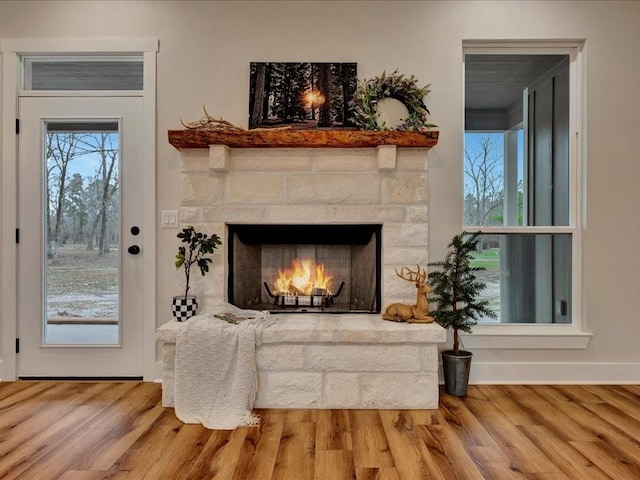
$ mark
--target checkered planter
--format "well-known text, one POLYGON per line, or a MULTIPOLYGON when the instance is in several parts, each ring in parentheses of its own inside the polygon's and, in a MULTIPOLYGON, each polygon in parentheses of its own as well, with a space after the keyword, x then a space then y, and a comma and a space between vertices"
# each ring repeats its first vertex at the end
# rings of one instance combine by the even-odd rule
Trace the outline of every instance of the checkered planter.
POLYGON ((180 322, 188 320, 192 316, 196 315, 198 305, 196 296, 187 296, 186 298, 183 296, 177 296, 173 297, 172 306, 172 312, 175 319, 180 322))

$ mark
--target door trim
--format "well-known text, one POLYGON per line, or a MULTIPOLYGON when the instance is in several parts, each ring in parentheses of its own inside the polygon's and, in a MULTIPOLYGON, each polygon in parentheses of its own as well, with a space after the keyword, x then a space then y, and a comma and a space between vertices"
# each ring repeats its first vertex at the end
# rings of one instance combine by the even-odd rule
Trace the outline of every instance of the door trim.
POLYGON ((142 333, 143 378, 146 382, 155 380, 156 276, 156 206, 155 202, 156 186, 156 58, 159 42, 157 38, 73 39, 9 39, 0 41, 0 53, 2 57, 2 115, 0 124, 2 125, 0 159, 2 166, 0 208, 2 221, 0 227, 0 327, 2 339, 0 369, 0 381, 12 381, 17 379, 17 355, 16 351, 17 326, 17 247, 16 243, 17 213, 17 160, 18 156, 16 133, 10 126, 16 122, 18 107, 20 55, 37 53, 65 55, 69 53, 114 54, 142 53, 144 73, 143 88, 142 167, 145 173, 141 186, 143 198, 142 217, 142 227, 144 234, 140 245, 143 250, 142 333))

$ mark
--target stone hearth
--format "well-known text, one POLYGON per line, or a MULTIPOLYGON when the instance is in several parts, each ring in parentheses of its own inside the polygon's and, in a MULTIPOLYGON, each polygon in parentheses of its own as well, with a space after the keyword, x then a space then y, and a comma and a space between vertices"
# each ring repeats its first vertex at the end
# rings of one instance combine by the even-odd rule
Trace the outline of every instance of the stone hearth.
MULTIPOLYGON (((257 351, 258 377, 258 392, 255 407, 260 408, 313 408, 438 409, 438 343, 445 341, 445 331, 437 324, 409 325, 385 321, 376 315, 347 314, 343 315, 317 314, 305 316, 301 315, 275 314, 276 324, 264 330, 262 342, 257 351)), ((157 329, 157 339, 163 342, 163 406, 173 407, 173 395, 175 344, 178 329, 186 324, 172 321, 157 329)))

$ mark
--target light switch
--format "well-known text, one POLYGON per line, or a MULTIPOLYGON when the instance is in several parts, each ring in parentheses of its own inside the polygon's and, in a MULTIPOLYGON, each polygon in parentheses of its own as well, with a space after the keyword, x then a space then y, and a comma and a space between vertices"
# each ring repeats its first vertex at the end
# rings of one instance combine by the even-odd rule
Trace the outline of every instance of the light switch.
POLYGON ((178 210, 161 210, 161 228, 178 228, 178 210))

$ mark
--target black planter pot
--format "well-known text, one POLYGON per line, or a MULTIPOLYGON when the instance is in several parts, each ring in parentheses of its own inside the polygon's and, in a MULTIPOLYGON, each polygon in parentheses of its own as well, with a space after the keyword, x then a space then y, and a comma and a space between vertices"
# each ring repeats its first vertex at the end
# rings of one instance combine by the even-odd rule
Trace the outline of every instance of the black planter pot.
POLYGON ((468 351, 459 350, 457 354, 452 350, 446 350, 441 353, 443 366, 443 370, 445 385, 445 392, 448 394, 461 397, 466 396, 472 357, 472 353, 468 351))
POLYGON ((192 316, 196 315, 198 305, 196 296, 174 296, 172 303, 172 312, 175 319, 180 322, 188 320, 192 316))

